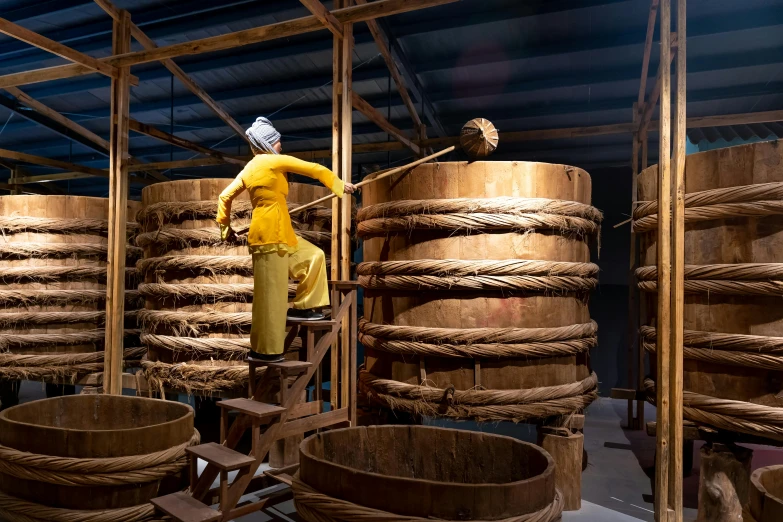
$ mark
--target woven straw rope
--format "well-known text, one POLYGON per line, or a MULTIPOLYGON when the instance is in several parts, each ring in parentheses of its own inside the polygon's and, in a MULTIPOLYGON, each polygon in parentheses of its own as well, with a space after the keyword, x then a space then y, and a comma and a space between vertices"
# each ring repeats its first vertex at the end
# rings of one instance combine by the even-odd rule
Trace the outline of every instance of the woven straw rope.
MULTIPOLYGON (((34 292, 30 292, 22 290, 0 290, 0 305, 15 307, 21 306, 52 305, 85 304, 106 301, 106 290, 37 290, 34 292)), ((138 301, 139 297, 138 291, 134 290, 126 290, 125 295, 126 304, 138 301)))
POLYGON ((0 472, 22 479, 67 486, 109 486, 146 483, 156 481, 179 471, 187 465, 188 459, 185 448, 200 444, 200 434, 195 428, 191 439, 180 445, 161 451, 147 454, 108 458, 79 458, 63 457, 30 453, 0 445, 0 472))
MULTIPOLYGON (((87 244, 65 243, 58 244, 46 243, 0 243, 0 257, 5 258, 45 258, 84 257, 107 257, 107 245, 85 243, 87 244)), ((143 253, 142 249, 131 245, 126 245, 127 257, 140 257, 143 253)))
MULTIPOLYGON (((769 438, 774 440, 783 441, 783 408, 765 406, 742 401, 720 399, 687 391, 683 391, 683 408, 684 416, 693 421, 713 426, 725 430, 769 438)), ((655 385, 654 380, 647 378, 644 384, 648 402, 655 405, 655 385)))
MULTIPOLYGON (((158 231, 139 234, 136 238, 137 245, 144 248, 154 245, 166 246, 187 247, 195 245, 206 245, 213 246, 226 244, 221 240, 219 229, 215 228, 190 229, 164 228, 158 231)), ((300 230, 296 230, 296 235, 319 246, 331 242, 331 233, 327 232, 300 230)), ((247 235, 240 235, 232 246, 247 244, 247 235)))
MULTIPOLYGON (((86 312, 53 312, 46 311, 42 312, 0 312, 0 326, 7 327, 15 325, 40 325, 63 324, 96 323, 101 324, 105 322, 106 313, 102 311, 86 312)), ((124 313, 125 320, 137 318, 138 310, 129 310, 124 313)))
POLYGON ((597 376, 593 373, 583 381, 562 385, 527 389, 509 390, 456 390, 452 387, 445 389, 423 386, 412 385, 391 380, 377 378, 366 370, 362 370, 359 377, 359 386, 370 400, 390 409, 404 411, 420 415, 439 416, 447 416, 459 418, 473 418, 480 421, 495 421, 506 420, 516 422, 562 415, 567 415, 585 408, 597 398, 597 376))
MULTIPOLYGON (((431 517, 424 518, 411 516, 399 515, 363 506, 325 495, 299 480, 298 475, 292 481, 292 486, 297 513, 309 522, 430 522, 434 520, 442 520, 431 517)), ((494 522, 554 522, 560 520, 564 505, 564 500, 560 490, 555 490, 555 497, 549 505, 536 512, 497 520, 494 522)), ((473 522, 484 522, 476 519, 469 519, 473 522)))
MULTIPOLYGON (((100 235, 108 232, 108 220, 77 218, 42 218, 27 216, 1 216, 0 221, 0 233, 5 234, 11 234, 23 232, 62 234, 96 234, 100 235)), ((128 231, 137 230, 138 223, 128 222, 127 227, 128 231)))
MULTIPOLYGON (((783 263, 746 263, 744 264, 727 264, 685 265, 685 291, 689 293, 708 293, 732 295, 783 295, 783 263)), ((638 280, 637 287, 646 292, 657 292, 657 266, 645 266, 637 269, 636 274, 638 280)))
POLYGON ((595 322, 558 328, 529 328, 525 329, 509 328, 487 328, 453 329, 380 325, 361 319, 359 325, 359 337, 362 344, 370 348, 394 354, 445 357, 470 358, 531 357, 537 358, 574 355, 592 349, 597 343, 597 326, 595 322))
MULTIPOLYGON (((192 361, 174 364, 159 362, 154 362, 143 359, 141 363, 146 378, 150 387, 150 397, 154 389, 164 394, 166 388, 183 390, 189 394, 195 392, 208 394, 223 390, 246 390, 249 379, 249 369, 247 363, 243 361, 192 361)), ((258 371, 263 371, 264 367, 256 371, 258 376, 263 375, 258 371)))
MULTIPOLYGON (((62 280, 78 280, 89 279, 87 280, 105 279, 107 275, 107 268, 94 266, 27 266, 23 267, 16 267, 0 268, 0 280, 16 282, 24 281, 41 282, 50 282, 62 280)), ((136 269, 130 267, 125 269, 126 278, 132 277, 136 277, 136 269)))
MULTIPOLYGON (((217 201, 200 201, 171 202, 161 202, 148 205, 139 212, 136 217, 137 221, 146 225, 161 224, 166 222, 184 219, 215 219, 217 214, 217 201)), ((296 219, 303 221, 322 220, 331 220, 331 208, 323 207, 312 207, 295 214, 296 219)), ((247 200, 243 200, 232 203, 231 218, 249 218, 253 210, 252 202, 247 200)), ((288 202, 288 208, 289 212, 300 205, 288 202)))
POLYGON ((154 520, 155 507, 149 503, 126 508, 97 510, 74 510, 45 506, 35 503, 22 500, 0 492, 0 518, 12 522, 137 522, 154 520))
MULTIPOLYGON (((252 301, 254 284, 250 283, 202 283, 192 284, 143 283, 137 288, 142 297, 163 299, 167 298, 184 299, 191 299, 210 302, 219 301, 234 301, 245 302, 252 301)), ((295 295, 297 284, 289 284, 289 296, 295 295)))

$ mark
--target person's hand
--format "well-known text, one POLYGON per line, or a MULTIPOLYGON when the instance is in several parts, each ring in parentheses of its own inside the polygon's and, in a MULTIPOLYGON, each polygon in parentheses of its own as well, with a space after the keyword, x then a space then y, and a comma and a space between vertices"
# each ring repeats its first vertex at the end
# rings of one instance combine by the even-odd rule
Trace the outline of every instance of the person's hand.
POLYGON ((237 237, 235 232, 230 225, 220 225, 220 230, 221 240, 228 242, 232 242, 236 241, 237 237))
POLYGON ((358 189, 354 184, 346 182, 344 185, 344 193, 348 194, 352 194, 358 190, 358 189))

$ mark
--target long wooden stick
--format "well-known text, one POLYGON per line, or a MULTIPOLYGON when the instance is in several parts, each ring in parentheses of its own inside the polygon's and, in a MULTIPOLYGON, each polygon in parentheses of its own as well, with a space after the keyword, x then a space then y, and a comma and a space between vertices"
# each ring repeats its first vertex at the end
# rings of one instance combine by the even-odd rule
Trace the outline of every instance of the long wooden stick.
MULTIPOLYGON (((355 185, 356 188, 360 188, 365 185, 369 184, 399 173, 417 166, 430 160, 456 150, 456 146, 452 146, 403 166, 392 169, 371 179, 367 179, 355 185)), ((309 203, 296 208, 290 211, 291 214, 314 206, 336 197, 335 193, 330 195, 323 197, 309 203)))

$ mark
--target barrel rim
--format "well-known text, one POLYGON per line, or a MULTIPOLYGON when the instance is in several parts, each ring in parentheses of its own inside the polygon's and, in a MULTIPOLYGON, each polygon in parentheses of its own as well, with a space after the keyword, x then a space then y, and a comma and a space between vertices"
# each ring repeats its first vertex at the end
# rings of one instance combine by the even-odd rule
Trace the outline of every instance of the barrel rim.
MULTIPOLYGON (((517 160, 499 161, 475 161, 466 160, 462 161, 457 161, 430 163, 425 163, 413 168, 414 169, 431 165, 445 166, 454 165, 468 165, 478 163, 483 163, 503 165, 503 164, 510 165, 522 164, 537 165, 543 165, 557 167, 561 167, 568 171, 574 170, 592 180, 591 175, 583 168, 571 165, 556 163, 517 160)), ((361 181, 373 179, 377 176, 392 169, 383 169, 367 175, 361 181)))
POLYGON ((751 475, 750 480, 751 491, 750 494, 751 498, 749 504, 752 515, 760 520, 764 510, 763 502, 768 500, 773 502, 777 505, 783 508, 783 498, 772 493, 765 487, 761 480, 762 476, 766 473, 773 471, 780 471, 783 477, 783 465, 771 465, 756 469, 751 475), (759 495, 756 500, 761 502, 754 502, 754 496, 759 495), (753 513, 758 509, 762 509, 761 513, 753 513))
POLYGON ((7 423, 12 426, 25 426, 55 432, 65 432, 77 434, 96 433, 106 434, 112 432, 119 432, 131 434, 140 433, 151 428, 156 428, 166 426, 172 426, 183 421, 189 415, 194 415, 194 410, 190 405, 176 401, 163 401, 167 406, 182 409, 182 414, 176 418, 166 422, 151 424, 124 429, 86 429, 64 428, 42 424, 23 422, 8 418, 8 413, 44 401, 58 400, 69 401, 107 400, 112 401, 143 401, 149 404, 162 402, 158 399, 139 397, 130 397, 119 395, 100 394, 96 395, 84 395, 80 394, 53 398, 40 399, 15 405, 0 412, 0 425, 7 423))
MULTIPOLYGON (((459 498, 454 493, 454 489, 469 491, 504 490, 513 495, 513 491, 524 490, 533 484, 551 482, 553 498, 539 499, 541 505, 536 507, 531 512, 553 501, 555 493, 554 481, 555 473, 555 462, 551 455, 540 446, 508 436, 485 432, 428 426, 396 425, 380 425, 351 427, 333 430, 323 433, 315 433, 300 443, 300 479, 306 482, 303 471, 308 467, 308 461, 317 466, 323 466, 334 470, 332 476, 343 473, 356 477, 355 482, 378 484, 385 481, 403 485, 408 488, 416 488, 426 485, 433 489, 432 496, 443 494, 441 498, 459 498), (308 451, 308 446, 318 437, 335 437, 344 432, 362 430, 398 430, 403 429, 424 432, 457 432, 463 436, 477 434, 497 440, 508 440, 544 457, 547 466, 542 472, 528 478, 510 482, 496 483, 469 483, 449 482, 399 476, 366 471, 317 457, 308 451)), ((341 500, 354 501, 358 499, 344 498, 341 500)), ((356 502, 363 505, 369 505, 369 502, 356 502)), ((499 506, 500 511, 504 510, 507 506, 499 506)), ((372 505, 378 510, 383 507, 372 505)), ((308 484, 312 487, 317 487, 313 484, 308 484)))

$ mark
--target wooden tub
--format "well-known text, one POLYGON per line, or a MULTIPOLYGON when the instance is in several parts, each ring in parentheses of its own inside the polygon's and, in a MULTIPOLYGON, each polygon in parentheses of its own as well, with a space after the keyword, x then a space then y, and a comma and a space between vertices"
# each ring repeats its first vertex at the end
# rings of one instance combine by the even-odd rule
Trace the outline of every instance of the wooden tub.
POLYGON ((749 522, 775 522, 783 520, 783 465, 777 465, 760 468, 753 472, 751 479, 748 509, 754 520, 749 522))
POLYGON ((352 520, 361 513, 365 521, 380 520, 391 513, 403 516, 452 520, 501 520, 541 511, 540 522, 558 521, 564 505, 555 487, 555 464, 547 452, 536 446, 508 437, 483 433, 421 426, 377 426, 341 429, 315 435, 304 440, 300 447, 300 472, 294 483, 295 501, 299 516, 311 522, 326 520, 352 520), (354 515, 336 515, 335 508, 354 515))
POLYGON ((179 473, 187 464, 183 446, 197 441, 198 434, 194 430, 192 409, 187 404, 143 398, 105 395, 76 395, 30 402, 10 408, 0 414, 0 493, 26 501, 69 510, 94 510, 128 508, 147 504, 151 498, 178 490, 181 484, 179 473), (111 469, 105 461, 92 463, 92 471, 79 471, 75 467, 71 477, 62 476, 70 470, 62 462, 56 464, 51 458, 67 458, 72 466, 86 466, 91 459, 108 459, 138 455, 134 466, 138 474, 155 473, 160 478, 127 479, 111 469), (181 446, 182 450, 162 460, 169 465, 167 469, 156 471, 154 463, 146 464, 144 456, 159 452, 166 452, 181 446), (22 465, 20 469, 13 466, 18 451, 33 454, 46 464, 22 465), (96 484, 64 485, 69 480, 93 482, 95 474, 109 474, 106 485, 96 484), (47 475, 34 478, 28 475, 31 470, 47 475), (48 476, 52 470, 57 476, 48 476))

